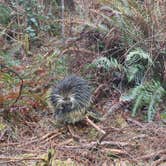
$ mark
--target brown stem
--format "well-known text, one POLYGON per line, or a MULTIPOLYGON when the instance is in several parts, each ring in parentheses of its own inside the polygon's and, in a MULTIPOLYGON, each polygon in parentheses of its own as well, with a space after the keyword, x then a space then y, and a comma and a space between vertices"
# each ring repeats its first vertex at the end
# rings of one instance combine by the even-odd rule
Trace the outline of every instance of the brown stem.
POLYGON ((7 72, 10 72, 14 74, 19 78, 21 82, 19 90, 19 93, 17 97, 14 102, 9 106, 11 107, 15 106, 14 105, 19 99, 21 95, 23 87, 23 80, 21 76, 15 71, 3 64, 0 64, 0 67, 5 68, 9 71, 7 72))
POLYGON ((100 129, 100 127, 95 124, 86 116, 86 121, 97 130, 103 134, 107 134, 106 133, 104 130, 100 129))

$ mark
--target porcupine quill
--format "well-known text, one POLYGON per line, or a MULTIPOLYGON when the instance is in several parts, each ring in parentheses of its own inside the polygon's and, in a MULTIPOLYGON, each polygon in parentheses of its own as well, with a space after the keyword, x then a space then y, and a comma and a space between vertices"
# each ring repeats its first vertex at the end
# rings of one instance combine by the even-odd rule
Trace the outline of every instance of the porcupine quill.
POLYGON ((87 114, 88 114, 91 103, 91 89, 87 81, 80 77, 73 75, 67 77, 62 80, 55 86, 50 90, 49 101, 52 108, 54 112, 54 116, 56 121, 61 124, 74 124, 84 119, 99 131, 105 134, 105 132, 96 125, 88 118, 87 114))

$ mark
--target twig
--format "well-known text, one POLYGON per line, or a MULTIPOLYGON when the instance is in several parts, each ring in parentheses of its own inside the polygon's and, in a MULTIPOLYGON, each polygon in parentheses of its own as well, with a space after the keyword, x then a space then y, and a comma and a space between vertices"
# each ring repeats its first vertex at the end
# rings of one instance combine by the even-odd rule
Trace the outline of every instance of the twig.
POLYGON ((5 144, 1 144, 0 147, 6 147, 19 145, 19 143, 3 143, 5 144))
POLYGON ((104 135, 100 137, 98 141, 97 139, 97 142, 94 146, 93 148, 95 149, 99 149, 98 148, 101 144, 101 143, 104 139, 105 137, 109 135, 110 132, 106 132, 108 133, 102 134, 104 135))
POLYGON ((0 166, 2 164, 14 162, 18 162, 26 160, 43 160, 43 158, 37 157, 19 157, 21 158, 17 157, 0 157, 0 160, 3 161, 1 160, 6 160, 8 161, 1 162, 0 162, 0 166))
POLYGON ((20 80, 21 82, 19 90, 19 93, 17 97, 13 103, 12 103, 10 107, 14 106, 14 105, 19 99, 21 95, 23 87, 23 80, 21 76, 16 72, 5 65, 4 64, 0 64, 0 67, 5 68, 10 72, 15 74, 20 80))
POLYGON ((70 133, 75 140, 78 141, 80 140, 80 138, 77 134, 76 136, 71 125, 67 125, 67 128, 70 133))
POLYGON ((55 134, 42 141, 42 144, 44 144, 51 140, 52 140, 60 134, 61 133, 56 133, 58 134, 55 134))
POLYGON ((45 139, 49 140, 47 139, 52 136, 55 137, 59 135, 61 133, 58 133, 54 131, 50 133, 48 133, 40 138, 38 138, 34 140, 24 143, 26 144, 21 144, 17 147, 21 147, 24 146, 38 142, 41 142, 45 140, 45 139))
MULTIPOLYGON (((64 141, 59 143, 58 146, 63 146, 68 144, 74 141, 73 140, 71 137, 70 139, 68 139, 64 141)), ((53 145, 53 148, 56 144, 57 145, 57 143, 53 145)))
POLYGON ((95 55, 98 53, 91 51, 90 51, 86 49, 80 48, 81 49, 73 48, 67 48, 69 49, 65 49, 61 54, 62 55, 68 52, 80 52, 91 55, 95 55))
POLYGON ((26 147, 24 148, 17 148, 17 150, 18 150, 22 153, 27 153, 36 155, 40 153, 40 150, 38 153, 37 149, 38 148, 36 148, 32 150, 33 149, 29 149, 26 147))
POLYGON ((127 121, 131 122, 142 128, 146 127, 139 122, 133 119, 129 118, 127 118, 127 121))
MULTIPOLYGON (((88 144, 84 143, 80 146, 58 146, 55 148, 60 149, 89 149, 93 147, 99 143, 97 142, 92 142, 88 144)), ((101 142, 100 146, 108 146, 106 147, 113 146, 124 147, 125 146, 132 145, 130 143, 126 142, 122 142, 108 141, 104 141, 102 142, 101 142)))
POLYGON ((106 132, 103 136, 100 137, 98 141, 100 145, 100 143, 104 140, 104 138, 108 136, 110 132, 106 132))
POLYGON ((100 150, 104 153, 108 153, 106 154, 110 153, 112 154, 116 154, 123 155, 121 154, 126 155, 127 155, 129 154, 125 151, 120 149, 110 149, 106 148, 102 150, 100 150))
POLYGON ((106 84, 100 84, 95 90, 93 94, 93 97, 95 101, 98 99, 101 92, 106 86, 106 84))
POLYGON ((65 28, 64 15, 64 10, 65 6, 64 5, 64 0, 61 0, 61 12, 62 26, 62 33, 61 31, 62 35, 63 43, 65 39, 65 28))
POLYGON ((100 127, 95 124, 86 116, 85 120, 92 126, 97 130, 103 134, 105 135, 107 133, 105 131, 99 128, 100 127))
POLYGON ((160 150, 147 155, 142 156, 136 159, 141 160, 139 159, 144 160, 157 156, 157 155, 166 154, 166 149, 162 150, 160 150))

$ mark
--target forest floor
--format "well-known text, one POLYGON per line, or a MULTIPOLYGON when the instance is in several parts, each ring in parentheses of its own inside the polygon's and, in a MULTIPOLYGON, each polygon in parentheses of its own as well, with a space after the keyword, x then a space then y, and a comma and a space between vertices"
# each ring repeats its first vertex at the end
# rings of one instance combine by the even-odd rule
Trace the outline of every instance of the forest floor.
POLYGON ((110 165, 147 165, 151 166, 164 165, 166 164, 166 129, 165 131, 166 125, 159 123, 161 122, 144 123, 131 118, 127 113, 121 113, 124 112, 120 110, 108 117, 105 121, 96 124, 106 131, 105 135, 101 134, 88 124, 84 123, 74 127, 74 133, 81 138, 78 140, 74 139, 68 131, 64 128, 60 129, 55 127, 51 117, 39 115, 34 115, 31 117, 37 121, 23 121, 16 129, 15 124, 10 124, 0 136, 1 145, 0 154, 0 166, 16 165, 20 166, 27 165, 47 166, 56 165, 99 165, 103 166, 110 165), (10 131, 14 128, 14 132, 10 131))

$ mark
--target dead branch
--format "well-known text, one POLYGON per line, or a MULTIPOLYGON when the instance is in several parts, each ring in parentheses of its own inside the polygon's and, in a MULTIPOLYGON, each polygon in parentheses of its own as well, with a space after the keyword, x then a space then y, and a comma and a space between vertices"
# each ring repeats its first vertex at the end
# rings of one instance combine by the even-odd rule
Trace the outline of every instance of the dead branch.
POLYGON ((85 120, 92 126, 101 133, 105 135, 107 133, 105 131, 99 128, 100 127, 95 124, 86 116, 85 120))
POLYGON ((93 94, 93 96, 94 100, 98 99, 101 92, 106 86, 106 84, 100 84, 95 90, 93 94))
POLYGON ((131 122, 138 126, 142 128, 145 128, 145 126, 141 123, 133 119, 129 118, 127 118, 127 121, 131 122))
POLYGON ((0 162, 0 166, 2 164, 4 164, 10 163, 23 161, 26 160, 43 160, 43 158, 37 157, 0 157, 0 160, 4 162, 0 162))
MULTIPOLYGON (((63 146, 68 144, 74 141, 72 140, 74 139, 69 138, 71 139, 68 139, 64 141, 59 143, 58 146, 63 146)), ((58 144, 56 143, 57 144, 53 144, 53 147, 58 144)))
POLYGON ((71 52, 79 52, 84 54, 95 55, 98 53, 91 51, 81 48, 83 49, 73 48, 70 48, 66 49, 60 54, 63 55, 66 53, 71 52))
POLYGON ((38 138, 34 140, 27 142, 23 144, 21 144, 17 147, 21 147, 24 146, 38 142, 41 142, 45 140, 45 138, 48 142, 48 138, 52 136, 54 137, 52 138, 54 138, 60 134, 59 131, 57 134, 57 131, 53 131, 53 132, 48 133, 40 138, 38 138))
POLYGON ((0 64, 0 70, 1 68, 5 68, 9 71, 7 72, 10 72, 14 74, 19 78, 21 82, 19 90, 19 93, 17 97, 13 103, 12 103, 10 107, 14 106, 14 105, 19 99, 21 95, 23 87, 23 80, 21 76, 15 71, 3 64, 0 64))
MULTIPOLYGON (((96 146, 97 144, 98 146, 98 142, 92 142, 88 144, 84 143, 80 146, 58 146, 55 148, 60 149, 72 149, 70 150, 79 149, 91 149, 91 148, 96 146)), ((108 141, 104 141, 100 143, 100 146, 107 146, 105 147, 114 146, 122 147, 126 146, 131 145, 130 143, 126 142, 122 142, 108 141)))
POLYGON ((6 147, 19 145, 19 143, 4 143, 0 145, 0 147, 6 147))
POLYGON ((166 154, 166 149, 162 150, 160 150, 147 155, 142 156, 136 159, 141 160, 146 160, 150 158, 152 158, 158 155, 165 154, 166 154))
POLYGON ((102 150, 100 150, 104 153, 108 153, 115 154, 123 155, 127 155, 129 154, 125 151, 120 149, 112 149, 108 148, 110 149, 106 148, 102 150))

